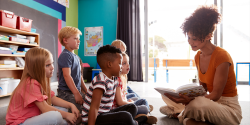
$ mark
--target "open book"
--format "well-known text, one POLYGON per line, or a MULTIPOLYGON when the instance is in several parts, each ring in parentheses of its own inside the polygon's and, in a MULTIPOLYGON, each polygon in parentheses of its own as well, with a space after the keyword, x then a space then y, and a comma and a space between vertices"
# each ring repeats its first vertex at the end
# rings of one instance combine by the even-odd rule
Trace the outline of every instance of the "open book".
POLYGON ((179 97, 179 93, 185 95, 189 96, 190 97, 195 97, 200 96, 205 94, 206 92, 202 85, 198 85, 193 83, 191 84, 187 84, 179 87, 175 90, 170 88, 156 87, 155 90, 156 90, 160 93, 165 96, 164 93, 167 93, 173 96, 178 97, 179 97))

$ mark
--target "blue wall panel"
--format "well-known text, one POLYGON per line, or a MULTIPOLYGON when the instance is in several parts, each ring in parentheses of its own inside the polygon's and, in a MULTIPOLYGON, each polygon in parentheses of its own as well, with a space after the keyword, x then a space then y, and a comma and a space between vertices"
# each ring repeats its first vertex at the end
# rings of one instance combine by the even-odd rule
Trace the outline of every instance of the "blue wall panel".
MULTIPOLYGON (((58 19, 59 19, 63 20, 63 19, 61 18, 63 17, 61 12, 58 11, 42 4, 37 2, 33 0, 12 0, 18 3, 22 4, 31 8, 39 11, 49 15, 58 19)), ((43 0, 46 1, 54 1, 52 0, 43 0)), ((59 4, 58 2, 57 4, 59 4)), ((64 17, 65 18, 65 15, 64 16, 64 17)), ((65 12, 66 14, 66 11, 65 12)), ((65 19, 64 19, 64 20, 65 21, 65 19)))
MULTIPOLYGON (((117 17, 118 0, 79 0, 78 3, 78 27, 81 32, 84 33, 84 28, 86 27, 90 27, 103 26, 103 37, 104 35, 103 41, 104 41, 103 45, 111 44, 114 39, 115 41, 116 37, 117 17)), ((78 54, 84 63, 88 63, 92 67, 96 67, 97 62, 96 60, 96 56, 84 56, 84 38, 85 37, 81 36, 81 41, 80 46, 78 52, 78 54)))
POLYGON ((62 16, 63 17, 61 17, 63 21, 66 21, 66 7, 58 3, 53 0, 33 0, 35 1, 42 4, 55 10, 59 12, 61 12, 62 16))

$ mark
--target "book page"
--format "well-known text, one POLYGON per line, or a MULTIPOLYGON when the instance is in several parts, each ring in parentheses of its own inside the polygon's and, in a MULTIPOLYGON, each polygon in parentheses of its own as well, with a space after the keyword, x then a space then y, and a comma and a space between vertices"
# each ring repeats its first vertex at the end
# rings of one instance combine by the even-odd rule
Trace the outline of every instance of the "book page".
POLYGON ((202 87, 204 86, 192 86, 194 87, 190 86, 186 87, 188 86, 184 87, 183 88, 178 90, 178 93, 189 96, 190 97, 195 97, 204 95, 206 92, 204 88, 202 87))
POLYGON ((168 88, 157 87, 153 89, 157 90, 160 94, 161 94, 165 96, 164 93, 167 93, 173 96, 178 97, 179 97, 179 94, 174 91, 176 90, 168 88))
POLYGON ((197 84, 193 83, 189 84, 187 84, 180 86, 176 89, 176 92, 179 92, 181 90, 193 88, 199 86, 197 84))

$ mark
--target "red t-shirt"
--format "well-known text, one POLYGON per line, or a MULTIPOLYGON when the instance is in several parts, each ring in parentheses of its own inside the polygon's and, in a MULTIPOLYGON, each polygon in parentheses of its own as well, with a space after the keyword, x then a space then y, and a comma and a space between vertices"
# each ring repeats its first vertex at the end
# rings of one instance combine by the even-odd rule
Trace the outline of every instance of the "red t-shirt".
MULTIPOLYGON (((122 94, 121 92, 122 98, 123 100, 127 100, 126 97, 126 91, 123 91, 126 89, 123 88, 123 84, 120 77, 118 77, 118 79, 119 83, 117 87, 120 87, 122 92, 122 94)), ((114 99, 113 104, 111 109, 114 109, 119 107, 116 101, 116 99, 114 99)))
MULTIPOLYGON (((26 81, 26 86, 25 85, 22 89, 14 94, 10 103, 9 104, 9 108, 7 112, 6 119, 6 125, 17 125, 24 122, 27 119, 41 114, 40 110, 39 109, 34 102, 37 101, 41 102, 47 99, 48 98, 46 95, 42 95, 41 91, 41 87, 39 83, 36 80, 32 79, 30 83, 30 79, 29 77, 26 81), (23 88, 27 87, 25 92, 23 92, 25 89, 23 88), (26 99, 23 99, 24 98, 26 99)), ((55 94, 52 90, 51 93, 51 99, 55 94)))

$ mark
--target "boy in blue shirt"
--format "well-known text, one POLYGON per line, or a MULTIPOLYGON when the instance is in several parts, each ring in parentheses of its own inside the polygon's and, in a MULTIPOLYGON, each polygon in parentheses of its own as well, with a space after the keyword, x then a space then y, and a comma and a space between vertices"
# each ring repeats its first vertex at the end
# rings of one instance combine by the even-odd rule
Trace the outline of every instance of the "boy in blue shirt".
POLYGON ((74 55, 74 50, 79 49, 80 40, 79 39, 79 35, 82 35, 81 31, 78 29, 74 27, 66 26, 60 30, 58 37, 60 42, 65 48, 60 55, 58 59, 58 72, 59 78, 58 93, 58 97, 63 99, 74 104, 78 109, 80 112, 83 102, 84 95, 83 93, 87 92, 87 89, 82 76, 81 75, 81 69, 79 57, 75 54, 74 55))

